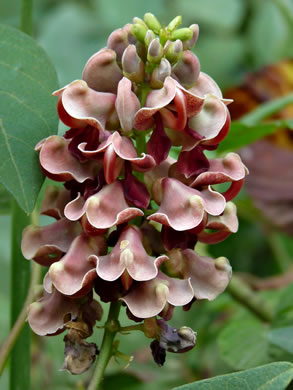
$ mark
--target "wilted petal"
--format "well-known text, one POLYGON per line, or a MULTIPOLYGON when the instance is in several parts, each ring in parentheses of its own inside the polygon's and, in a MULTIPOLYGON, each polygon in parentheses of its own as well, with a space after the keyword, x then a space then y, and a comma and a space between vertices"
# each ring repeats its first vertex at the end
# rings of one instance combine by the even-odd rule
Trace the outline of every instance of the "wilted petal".
POLYGON ((124 76, 118 85, 117 98, 115 103, 115 107, 119 118, 122 129, 127 132, 131 131, 133 128, 134 118, 140 107, 140 104, 138 99, 134 92, 130 89, 132 88, 132 84, 130 80, 125 77, 124 76))
POLYGON ((133 315, 139 318, 147 318, 152 317, 160 313, 164 308, 167 302, 174 306, 182 306, 190 302, 193 297, 193 291, 189 280, 187 279, 182 280, 171 278, 159 272, 156 278, 149 281, 141 282, 134 286, 130 292, 121 299, 125 302, 128 308, 133 315))
POLYGON ((109 255, 103 256, 99 256, 97 266, 97 273, 102 279, 110 281, 118 279, 126 269, 132 279, 139 281, 143 281, 152 279, 156 277, 158 272, 158 268, 163 261, 168 259, 166 256, 162 256, 155 258, 148 255, 143 246, 142 241, 142 236, 139 230, 133 226, 127 226, 122 232, 117 243, 109 255))
POLYGON ((158 166, 167 158, 172 145, 170 140, 166 134, 164 128, 162 120, 160 114, 156 113, 155 116, 156 125, 147 144, 147 153, 152 156, 158 166))
POLYGON ((40 336, 55 334, 56 332, 64 330, 64 326, 70 321, 75 319, 78 315, 78 306, 77 301, 63 295, 54 288, 52 294, 45 292, 44 296, 38 301, 31 304, 28 310, 28 321, 33 331, 40 336))
MULTIPOLYGON (((185 178, 189 178, 192 176, 197 176, 203 172, 205 172, 209 169, 210 163, 204 153, 203 149, 201 145, 198 145, 189 151, 181 151, 179 155, 178 160, 176 167, 179 173, 184 174, 185 178)), ((207 184, 212 184, 211 182, 207 184)))
POLYGON ((93 161, 82 163, 69 152, 68 147, 69 142, 62 137, 56 136, 50 136, 36 146, 36 150, 40 151, 39 160, 40 158, 40 165, 48 177, 56 181, 68 181, 73 179, 81 183, 88 179, 93 179, 95 175, 95 171, 97 167, 97 163, 93 161))
POLYGON ((40 208, 40 214, 50 216, 56 219, 60 219, 64 217, 64 209, 67 203, 71 202, 70 192, 63 188, 51 185, 46 187, 44 199, 40 208))
POLYGON ((200 192, 187 186, 175 179, 166 178, 162 180, 162 201, 159 210, 147 218, 171 227, 175 230, 179 231, 192 229, 200 224, 206 212, 213 215, 218 215, 222 213, 225 207, 225 198, 221 195, 209 188, 200 192))
POLYGON ((118 84, 123 76, 122 72, 118 65, 116 61, 116 52, 108 48, 104 48, 99 51, 90 57, 85 66, 82 75, 82 79, 86 82, 89 87, 97 91, 103 92, 107 92, 116 93, 118 84))
POLYGON ((115 105, 116 95, 108 92, 99 92, 89 88, 86 82, 82 80, 75 80, 64 88, 54 92, 54 96, 60 96, 58 106, 58 111, 60 119, 67 125, 71 127, 84 127, 87 125, 91 125, 99 130, 103 131, 108 118, 109 118, 114 109, 115 105))
MULTIPOLYGON (((189 278, 194 292, 195 299, 205 299, 212 300, 225 290, 230 281, 232 274, 232 269, 227 259, 222 256, 215 260, 211 258, 200 256, 192 249, 185 249, 181 251, 181 258, 183 271, 182 276, 186 278, 189 278)), ((172 253, 170 253, 170 261, 172 261, 172 253)))
POLYGON ((144 215, 142 211, 136 208, 129 207, 125 200, 122 185, 119 181, 105 186, 96 194, 88 198, 85 203, 80 197, 80 196, 67 205, 64 212, 67 218, 74 221, 80 219, 85 214, 88 222, 91 226, 97 229, 107 229, 115 225, 126 222, 133 218, 144 215))
POLYGON ((24 229, 22 239, 21 248, 23 255, 26 259, 33 259, 41 265, 48 266, 60 259, 64 252, 67 252, 74 238, 81 232, 81 228, 79 224, 71 222, 64 218, 63 218, 45 227, 30 225, 24 229))
POLYGON ((73 295, 75 294, 85 287, 91 284, 96 277, 96 273, 95 271, 97 256, 103 254, 107 251, 107 247, 105 239, 103 236, 91 237, 84 234, 76 237, 66 255, 59 261, 51 265, 49 272, 50 277, 53 284, 58 291, 65 295, 73 295))
POLYGON ((198 234, 199 241, 206 243, 214 244, 222 241, 228 237, 232 233, 236 233, 238 229, 238 224, 237 211, 236 207, 233 202, 228 202, 222 215, 216 216, 209 215, 208 220, 205 227, 207 229, 211 229, 216 230, 216 232, 210 233, 203 231, 198 234))

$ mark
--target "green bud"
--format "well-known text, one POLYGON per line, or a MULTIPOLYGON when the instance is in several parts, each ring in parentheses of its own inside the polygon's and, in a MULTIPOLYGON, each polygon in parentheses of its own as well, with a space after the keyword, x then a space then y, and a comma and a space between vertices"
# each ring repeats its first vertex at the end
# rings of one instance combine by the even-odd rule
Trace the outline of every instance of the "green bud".
POLYGON ((172 64, 177 63, 181 58, 183 54, 183 45, 181 40, 177 39, 176 41, 168 41, 165 46, 164 48, 164 52, 165 56, 170 62, 172 64))
POLYGON ((148 30, 145 36, 145 40, 144 41, 146 46, 148 47, 153 39, 157 38, 156 37, 153 31, 152 30, 148 30))
POLYGON ((177 29, 182 22, 182 16, 177 16, 168 24, 167 29, 170 33, 171 32, 177 29))
POLYGON ((183 41, 188 40, 190 40, 193 36, 193 31, 189 28, 182 28, 174 31, 170 34, 170 39, 173 40, 179 39, 183 41))
POLYGON ((146 28, 147 29, 148 29, 147 25, 145 23, 142 19, 138 17, 134 17, 133 20, 133 24, 140 24, 146 28))
POLYGON ((135 37, 139 41, 144 43, 144 39, 147 31, 147 27, 145 27, 141 24, 138 23, 134 24, 133 24, 131 28, 131 32, 135 37))
POLYGON ((162 46, 160 43, 159 38, 156 38, 152 40, 148 48, 147 59, 150 63, 160 63, 162 56, 163 58, 164 51, 162 46))
POLYGON ((161 27, 161 25, 157 18, 152 14, 150 13, 146 13, 144 16, 144 21, 147 25, 149 28, 149 29, 153 30, 156 34, 159 34, 161 27))

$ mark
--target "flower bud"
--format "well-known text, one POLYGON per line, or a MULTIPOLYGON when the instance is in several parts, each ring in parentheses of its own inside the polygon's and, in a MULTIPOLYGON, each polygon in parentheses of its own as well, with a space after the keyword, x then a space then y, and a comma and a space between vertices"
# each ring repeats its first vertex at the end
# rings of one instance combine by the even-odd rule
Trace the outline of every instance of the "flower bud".
POLYGON ((137 53, 135 45, 129 45, 124 52, 122 58, 122 63, 123 73, 126 77, 132 81, 137 83, 143 81, 144 77, 144 65, 137 53))
POLYGON ((164 58, 162 58, 162 59, 159 66, 154 69, 151 76, 150 84, 152 88, 162 88, 165 78, 171 75, 171 66, 168 60, 164 58))
POLYGON ((145 36, 147 31, 147 27, 143 26, 142 24, 136 23, 137 24, 133 24, 131 28, 131 32, 135 37, 137 40, 143 43, 144 43, 145 36))
POLYGON ((140 24, 146 28, 147 30, 147 26, 146 24, 142 19, 138 17, 134 17, 133 20, 133 24, 140 24))
POLYGON ((180 39, 180 40, 184 41, 189 40, 193 37, 193 33, 192 29, 188 28, 182 28, 177 30, 176 30, 171 33, 170 38, 172 40, 180 39))
POLYGON ((159 34, 161 27, 161 25, 157 18, 152 14, 150 13, 146 13, 144 16, 144 21, 147 25, 149 28, 149 29, 153 30, 156 34, 159 34))
POLYGON ((191 39, 183 42, 183 48, 184 50, 188 50, 192 49, 192 48, 195 44, 198 38, 199 32, 199 28, 198 24, 193 24, 188 28, 191 29, 193 31, 193 35, 191 39))
POLYGON ((185 88, 189 88, 193 86, 196 82, 198 78, 200 71, 200 64, 198 59, 195 54, 188 50, 183 52, 182 58, 173 68, 172 74, 174 78, 176 78, 185 88))
POLYGON ((148 47, 153 39, 157 38, 156 37, 153 31, 152 30, 148 30, 145 36, 145 45, 148 47))
POLYGON ((177 29, 182 22, 182 16, 177 16, 168 24, 167 29, 168 31, 172 32, 177 29))
POLYGON ((154 63, 158 63, 160 62, 162 57, 163 57, 164 51, 162 46, 160 43, 159 38, 156 38, 152 40, 148 48, 147 59, 149 62, 154 63))
POLYGON ((176 41, 167 41, 166 45, 165 43, 164 51, 165 57, 169 60, 171 64, 177 63, 181 58, 183 54, 183 45, 181 40, 177 39, 176 41))

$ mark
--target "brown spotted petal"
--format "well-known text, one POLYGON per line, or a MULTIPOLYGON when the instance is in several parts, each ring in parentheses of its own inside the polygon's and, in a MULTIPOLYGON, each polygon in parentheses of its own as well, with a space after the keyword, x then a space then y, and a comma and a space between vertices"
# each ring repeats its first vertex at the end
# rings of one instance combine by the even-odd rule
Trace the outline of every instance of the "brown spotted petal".
POLYGON ((220 194, 214 191, 210 188, 200 191, 194 189, 189 187, 175 179, 166 178, 162 180, 162 200, 159 210, 155 213, 148 217, 148 219, 169 226, 175 230, 180 231, 192 229, 199 225, 203 219, 206 212, 212 215, 219 215, 224 211, 225 205, 225 198, 220 194))
POLYGON ((112 281, 118 279, 123 273, 126 270, 133 280, 144 281, 152 279, 156 277, 158 273, 158 268, 163 261, 167 260, 167 256, 160 256, 156 258, 149 256, 145 250, 142 243, 142 236, 140 231, 134 226, 127 226, 122 232, 117 243, 109 255, 99 257, 97 265, 97 273, 103 280, 112 281))
POLYGON ((103 131, 107 121, 114 110, 115 105, 116 95, 112 93, 96 91, 88 87, 87 83, 83 80, 76 80, 59 90, 54 92, 54 96, 59 96, 58 109, 58 113, 60 118, 67 126, 81 128, 90 125, 101 131, 103 131))
POLYGON ((67 219, 74 221, 79 220, 84 214, 88 222, 91 226, 97 229, 107 229, 115 225, 127 222, 127 221, 138 216, 143 216, 143 212, 137 208, 129 207, 125 200, 122 184, 118 181, 105 186, 96 194, 91 196, 85 201, 79 196, 67 205, 64 212, 67 219))
MULTIPOLYGON (((181 258, 183 270, 183 275, 185 278, 189 278, 194 292, 194 297, 197 299, 205 299, 212 300, 225 290, 230 281, 232 274, 232 269, 227 259, 222 256, 215 260, 211 258, 199 256, 193 249, 185 249, 181 251, 181 258)), ((171 258, 172 254, 170 254, 171 258)))
POLYGON ((51 294, 45 292, 43 297, 38 301, 31 304, 28 310, 28 321, 33 331, 40 336, 48 335, 52 335, 59 331, 63 331, 66 324, 78 316, 78 308, 77 301, 63 295, 54 288, 51 294))
POLYGON ((116 52, 108 48, 104 48, 99 51, 90 57, 85 66, 82 75, 82 79, 86 82, 88 86, 96 91, 116 93, 118 84, 123 76, 122 72, 118 65, 116 61, 116 52))
POLYGON ((71 199, 70 195, 70 191, 68 191, 64 188, 52 185, 48 185, 46 188, 44 199, 40 208, 40 215, 46 215, 52 217, 56 219, 60 219, 64 217, 64 209, 66 205, 71 199))
MULTIPOLYGON (((200 112, 196 115, 190 118, 188 126, 189 128, 189 134, 194 138, 196 143, 202 142, 206 144, 210 144, 213 145, 218 143, 224 139, 228 132, 230 125, 230 117, 229 112, 226 106, 222 101, 222 100, 212 95, 205 96, 204 104, 200 112), (198 135, 202 138, 196 142, 198 135)), ((184 150, 189 150, 193 148, 194 144, 188 145, 184 145, 184 150)))
POLYGON ((103 254, 107 251, 107 247, 105 239, 103 236, 97 236, 91 237, 83 234, 75 238, 68 252, 59 261, 52 264, 49 270, 49 275, 53 284, 58 291, 65 295, 74 295, 82 289, 91 284, 96 277, 95 267, 96 267, 97 256, 103 254))
POLYGON ((246 166, 242 163, 241 159, 238 154, 234 153, 228 153, 224 158, 214 159, 209 160, 210 165, 208 170, 198 175, 190 184, 191 187, 196 187, 200 186, 213 185, 227 182, 231 182, 231 186, 222 194, 225 198, 227 202, 232 199, 237 195, 241 188, 245 177, 248 173, 246 166))
POLYGON ((136 114, 140 108, 140 104, 139 100, 135 94, 131 89, 132 85, 131 81, 124 76, 123 79, 119 82, 118 86, 117 97, 115 104, 116 111, 118 115, 122 129, 126 132, 130 132, 133 128, 134 118, 136 114))
POLYGON ((40 264, 45 266, 49 266, 56 261, 58 261, 65 251, 67 252, 72 242, 79 233, 80 235, 81 228, 79 224, 71 222, 64 218, 63 218, 47 226, 42 227, 31 225, 24 229, 22 239, 21 248, 23 255, 26 259, 33 259, 40 264))
POLYGON ((181 279, 170 278, 163 273, 159 272, 156 278, 149 281, 141 282, 134 286, 128 294, 121 298, 126 304, 131 313, 138 318, 147 318, 155 316, 161 312, 167 303, 168 303, 174 306, 182 306, 190 302, 193 298, 193 290, 189 279, 179 280, 181 279))
POLYGON ((198 236, 199 241, 206 243, 213 244, 220 242, 227 238, 231 233, 236 233, 238 229, 238 225, 237 210, 235 204, 231 202, 228 202, 222 215, 216 216, 209 215, 205 228, 215 230, 215 232, 209 233, 211 232, 202 231, 198 236))
POLYGON ((86 179, 93 179, 95 175, 96 165, 95 161, 89 161, 82 163, 70 153, 68 146, 70 141, 58 136, 50 136, 38 144, 35 149, 40 152, 39 156, 40 164, 46 175, 53 180, 58 181, 68 181, 73 179, 82 184, 86 179))

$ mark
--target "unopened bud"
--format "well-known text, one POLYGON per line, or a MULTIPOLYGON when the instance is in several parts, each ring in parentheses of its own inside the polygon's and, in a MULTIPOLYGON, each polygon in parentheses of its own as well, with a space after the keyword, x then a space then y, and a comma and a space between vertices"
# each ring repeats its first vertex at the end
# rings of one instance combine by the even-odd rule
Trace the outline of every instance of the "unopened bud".
POLYGON ((135 37, 137 40, 143 43, 144 43, 145 36, 147 31, 147 27, 143 26, 142 24, 136 23, 137 24, 133 24, 131 28, 131 32, 135 37))
POLYGON ((170 35, 170 39, 173 40, 179 39, 183 41, 189 40, 192 38, 193 34, 193 33, 192 29, 188 28, 183 28, 173 31, 170 35))
POLYGON ((146 24, 142 19, 138 17, 134 17, 133 20, 133 24, 140 24, 146 28, 147 28, 147 25, 146 24))
POLYGON ((144 16, 144 21, 147 25, 149 28, 149 29, 153 30, 156 34, 159 34, 161 27, 161 25, 157 18, 152 14, 150 13, 146 13, 144 16))
POLYGON ((164 51, 162 46, 160 43, 159 38, 156 38, 152 40, 148 48, 147 59, 149 62, 154 63, 160 63, 162 56, 163 58, 164 51))
POLYGON ((157 38, 156 37, 153 31, 152 30, 148 30, 145 36, 145 45, 148 47, 153 39, 157 38))
POLYGON ((198 24, 193 24, 188 28, 191 29, 193 32, 193 34, 191 39, 183 42, 183 46, 184 50, 188 50, 192 49, 192 48, 195 44, 198 38, 199 32, 199 28, 198 24))
POLYGON ((174 64, 178 62, 181 58, 183 54, 183 45, 181 40, 177 39, 176 41, 169 41, 165 44, 164 51, 165 57, 169 60, 171 64, 174 64))
POLYGON ((162 88, 165 78, 171 75, 171 66, 169 62, 166 58, 162 58, 162 59, 159 66, 155 68, 151 75, 150 84, 152 88, 162 88))
POLYGON ((227 258, 222 256, 222 257, 217 258, 215 261, 215 265, 217 269, 222 271, 226 271, 229 275, 231 278, 232 272, 232 268, 227 258))
POLYGON ((122 63, 123 73, 126 77, 132 81, 137 83, 142 81, 144 78, 144 65, 142 61, 138 55, 137 54, 136 47, 133 45, 129 45, 124 52, 122 58, 122 63))
POLYGON ((177 16, 168 24, 167 29, 168 31, 172 32, 177 29, 182 22, 182 16, 177 16))
POLYGON ((189 88, 193 86, 197 80, 200 72, 200 64, 198 59, 195 54, 190 51, 184 51, 181 59, 173 68, 172 74, 185 88, 189 88))

